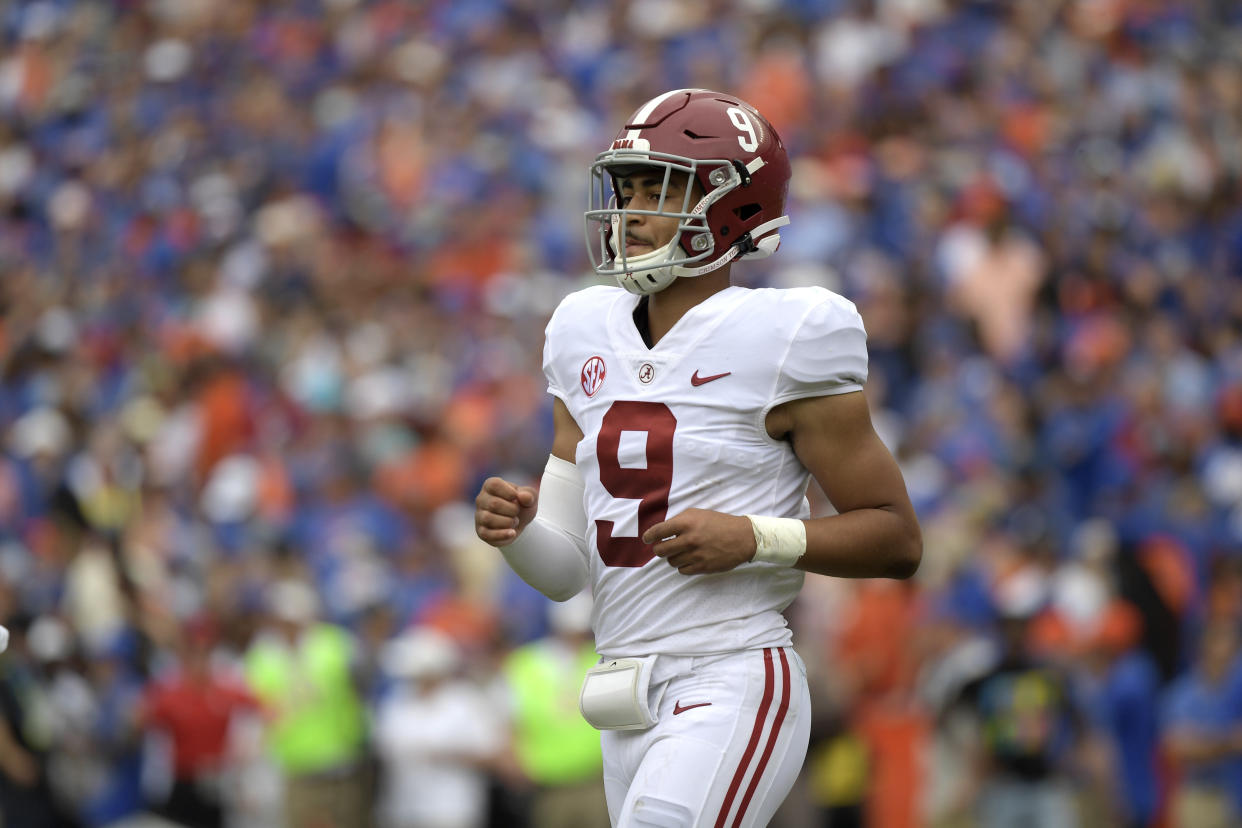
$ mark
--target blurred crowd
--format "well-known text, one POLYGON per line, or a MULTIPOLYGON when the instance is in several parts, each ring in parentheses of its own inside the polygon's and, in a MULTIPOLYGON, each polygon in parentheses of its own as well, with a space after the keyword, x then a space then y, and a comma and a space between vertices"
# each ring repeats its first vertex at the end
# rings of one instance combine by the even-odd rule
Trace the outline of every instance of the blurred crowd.
POLYGON ((811 579, 790 614, 820 712, 805 773, 781 818, 785 825, 1003 825, 1024 809, 1045 824, 1232 825, 1242 818, 1242 5, 1224 0, 134 0, 0 0, 0 619, 15 635, 0 663, 0 810, 4 825, 105 825, 148 810, 191 824, 308 826, 416 826, 539 825, 597 801, 590 745, 567 766, 541 749, 555 713, 526 707, 550 696, 572 711, 576 688, 535 692, 544 662, 563 666, 577 656, 524 650, 560 640, 549 606, 472 536, 472 496, 489 473, 538 479, 552 423, 540 367, 543 324, 563 294, 590 283, 581 229, 589 161, 637 105, 670 87, 728 88, 773 121, 796 162, 781 253, 737 272, 750 286, 826 285, 858 303, 869 333, 873 419, 900 461, 925 530, 925 564, 912 583, 811 579), (465 809, 428 813, 437 792, 465 809), (536 794, 567 787, 574 796, 543 805, 536 794))

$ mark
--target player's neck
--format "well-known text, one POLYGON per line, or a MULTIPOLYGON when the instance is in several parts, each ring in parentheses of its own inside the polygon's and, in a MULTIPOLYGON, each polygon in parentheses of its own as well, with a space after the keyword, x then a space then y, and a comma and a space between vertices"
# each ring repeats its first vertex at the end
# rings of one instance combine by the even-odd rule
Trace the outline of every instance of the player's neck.
POLYGON ((712 295, 731 286, 730 267, 726 266, 713 273, 691 278, 678 278, 666 288, 648 296, 648 322, 651 340, 653 347, 667 333, 686 312, 712 295))

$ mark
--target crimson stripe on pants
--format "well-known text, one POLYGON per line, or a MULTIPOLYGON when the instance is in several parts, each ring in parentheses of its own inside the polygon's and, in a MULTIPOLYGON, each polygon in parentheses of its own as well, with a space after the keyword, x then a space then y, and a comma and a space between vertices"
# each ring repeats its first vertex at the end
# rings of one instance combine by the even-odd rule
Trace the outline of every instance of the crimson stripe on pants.
POLYGON ((763 752, 745 795, 740 804, 737 816, 733 824, 734 828, 738 828, 756 790, 759 781, 765 770, 774 748, 789 706, 791 692, 789 667, 786 655, 782 648, 778 652, 781 662, 784 692, 763 752))
POLYGON ((774 670, 772 660, 771 649, 764 649, 765 667, 765 689, 749 741, 731 782, 715 824, 715 828, 723 828, 730 809, 744 779, 748 768, 762 734, 763 725, 769 711, 774 693, 774 670))

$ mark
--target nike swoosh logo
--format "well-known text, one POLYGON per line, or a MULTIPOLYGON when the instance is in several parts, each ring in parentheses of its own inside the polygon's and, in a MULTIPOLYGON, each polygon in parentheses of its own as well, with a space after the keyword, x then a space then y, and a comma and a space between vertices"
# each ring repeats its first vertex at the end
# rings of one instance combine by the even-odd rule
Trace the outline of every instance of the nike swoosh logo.
POLYGON ((696 387, 721 378, 731 375, 731 371, 705 377, 700 377, 696 369, 690 380, 692 385, 696 387))
POLYGON ((678 715, 692 709, 705 706, 710 706, 712 702, 697 703, 685 706, 684 707, 680 705, 679 699, 675 704, 673 712, 673 715, 678 715))

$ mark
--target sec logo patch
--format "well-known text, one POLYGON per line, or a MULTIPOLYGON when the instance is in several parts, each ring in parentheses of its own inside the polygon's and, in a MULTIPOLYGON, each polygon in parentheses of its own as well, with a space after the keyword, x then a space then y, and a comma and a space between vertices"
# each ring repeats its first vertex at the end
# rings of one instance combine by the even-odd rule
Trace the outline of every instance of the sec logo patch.
POLYGON ((581 370, 580 379, 583 390, 589 398, 598 391, 606 376, 606 367, 602 358, 598 356, 593 356, 585 362, 581 370))

